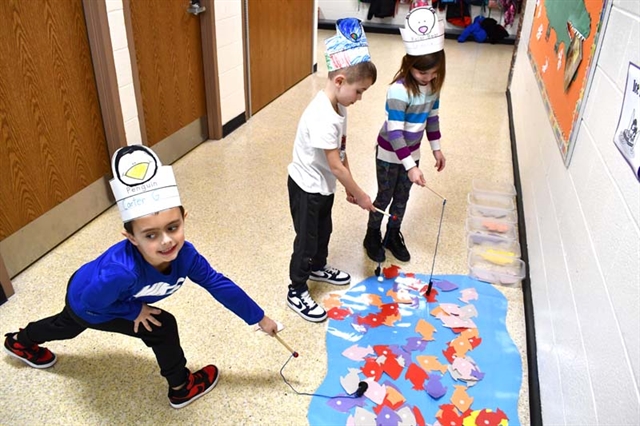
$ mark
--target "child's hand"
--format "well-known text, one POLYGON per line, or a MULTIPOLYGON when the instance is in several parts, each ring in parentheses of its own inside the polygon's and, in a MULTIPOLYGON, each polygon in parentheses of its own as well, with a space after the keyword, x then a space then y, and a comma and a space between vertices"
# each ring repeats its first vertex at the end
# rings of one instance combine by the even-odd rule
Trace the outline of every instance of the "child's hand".
POLYGON ((372 202, 370 197, 365 193, 363 191, 362 195, 358 196, 355 200, 356 202, 362 209, 374 212, 376 211, 376 209, 372 202))
POLYGON ((262 320, 258 323, 258 325, 262 330, 263 331, 271 336, 274 336, 278 330, 278 324, 267 316, 265 315, 262 320))
POLYGON ((150 332, 152 331, 150 323, 159 327, 163 324, 152 315, 158 315, 162 312, 160 309, 149 306, 145 303, 142 303, 142 308, 138 316, 134 321, 134 333, 138 333, 139 325, 141 324, 150 332))
POLYGON ((436 162, 434 166, 437 170, 439 172, 445 168, 446 163, 446 159, 442 153, 441 150, 435 150, 434 152, 433 150, 433 155, 436 160, 436 162))
POLYGON ((346 196, 346 198, 349 203, 353 204, 357 204, 357 202, 355 196, 348 191, 346 191, 347 198, 346 196))
POLYGON ((426 185, 426 181, 422 172, 417 166, 411 168, 408 172, 408 176, 410 181, 413 183, 424 187, 426 185))

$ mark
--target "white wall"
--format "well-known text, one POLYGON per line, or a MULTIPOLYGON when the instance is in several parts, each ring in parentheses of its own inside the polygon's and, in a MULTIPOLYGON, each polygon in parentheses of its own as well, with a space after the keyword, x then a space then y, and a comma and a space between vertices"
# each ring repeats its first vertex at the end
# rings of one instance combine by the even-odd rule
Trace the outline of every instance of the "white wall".
POLYGON ((117 77, 117 81, 126 136, 128 145, 141 144, 142 140, 134 87, 131 63, 125 24, 122 0, 106 0, 106 5, 108 16, 108 21, 111 40, 117 77))
MULTIPOLYGON (((361 19, 365 25, 369 23, 376 24, 387 24, 397 26, 404 26, 405 17, 409 10, 409 4, 403 3, 398 5, 396 16, 385 18, 373 18, 369 21, 367 18, 369 7, 369 3, 361 3, 356 0, 316 0, 319 11, 319 20, 325 20, 334 21, 341 18, 350 17, 355 17, 361 19)), ((465 29, 449 24, 445 19, 445 30, 447 33, 458 34, 465 29)), ((505 27, 511 36, 514 36, 517 32, 520 15, 517 15, 512 26, 505 27)), ((480 14, 480 6, 471 6, 470 12, 472 19, 480 14)), ((500 11, 492 10, 490 16, 495 19, 502 24, 500 11)), ((444 19, 445 11, 437 13, 444 19)))
POLYGON ((218 69, 222 124, 224 125, 237 116, 245 112, 244 59, 242 32, 243 25, 242 6, 242 0, 215 0, 215 16, 218 69))
POLYGON ((590 92, 585 95, 586 106, 570 166, 564 166, 527 54, 528 41, 536 2, 531 0, 527 4, 511 89, 528 242, 529 262, 536 331, 537 352, 543 419, 546 424, 594 425, 639 425, 640 419, 640 185, 613 143, 629 61, 640 64, 640 3, 636 0, 613 0, 610 17, 601 34, 602 46, 590 92))

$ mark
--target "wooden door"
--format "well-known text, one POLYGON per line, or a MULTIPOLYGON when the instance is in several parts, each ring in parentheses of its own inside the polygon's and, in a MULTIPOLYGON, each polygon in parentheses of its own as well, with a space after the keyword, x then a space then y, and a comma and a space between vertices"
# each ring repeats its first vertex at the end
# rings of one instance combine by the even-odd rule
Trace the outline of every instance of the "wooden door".
POLYGON ((146 133, 146 145, 153 146, 172 137, 182 131, 175 143, 182 144, 186 138, 194 139, 195 143, 199 143, 207 138, 206 123, 206 108, 200 21, 198 17, 187 13, 188 0, 127 0, 124 6, 129 8, 138 80, 142 106, 143 139, 146 133), (196 132, 185 137, 184 132, 189 132, 189 126, 196 132))
MULTIPOLYGON (((1 0, 0 5, 0 242, 100 179, 110 174, 110 163, 98 98, 83 9, 82 0, 1 0)), ((0 246, 4 248, 7 267, 12 275, 24 267, 25 256, 6 246, 0 246)), ((36 241, 13 241, 13 247, 22 248, 41 245, 45 235, 39 234, 36 241)), ((77 222, 78 228, 87 222, 77 222)))
POLYGON ((248 27, 251 113, 254 114, 294 85, 312 73, 313 62, 312 58, 313 46, 313 0, 248 0, 248 27))

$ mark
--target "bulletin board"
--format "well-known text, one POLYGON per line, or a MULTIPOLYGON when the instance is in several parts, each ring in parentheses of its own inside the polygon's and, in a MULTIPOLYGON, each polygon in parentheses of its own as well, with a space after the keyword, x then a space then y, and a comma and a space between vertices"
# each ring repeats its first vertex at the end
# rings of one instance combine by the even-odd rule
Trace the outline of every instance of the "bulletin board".
POLYGON ((593 62, 598 44, 598 39, 607 9, 607 0, 538 0, 535 10, 528 50, 528 55, 533 68, 564 163, 568 166, 575 141, 581 115, 582 102, 589 85, 593 62))

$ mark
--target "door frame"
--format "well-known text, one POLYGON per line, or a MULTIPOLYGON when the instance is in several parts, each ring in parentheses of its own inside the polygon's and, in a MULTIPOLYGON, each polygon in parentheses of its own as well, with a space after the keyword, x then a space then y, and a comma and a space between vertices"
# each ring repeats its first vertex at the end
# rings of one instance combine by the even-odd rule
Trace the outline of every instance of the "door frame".
MULTIPOLYGON (((202 55, 203 53, 203 72, 205 88, 206 116, 205 123, 198 119, 191 123, 154 145, 154 149, 164 164, 170 164, 200 144, 204 140, 197 140, 201 135, 205 140, 209 139, 218 140, 223 137, 220 98, 217 52, 216 48, 215 17, 214 0, 200 0, 201 5, 207 9, 196 17, 200 20, 202 55)), ((140 80, 136 56, 136 52, 131 11, 131 0, 123 0, 123 8, 127 40, 133 77, 133 83, 138 111, 138 116, 141 134, 142 144, 148 146, 140 80)))

